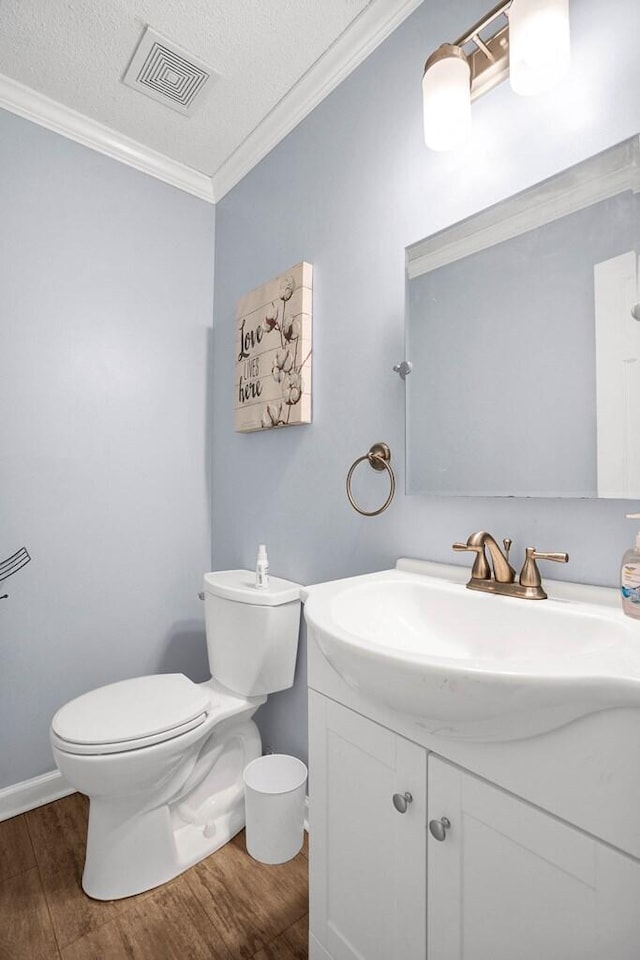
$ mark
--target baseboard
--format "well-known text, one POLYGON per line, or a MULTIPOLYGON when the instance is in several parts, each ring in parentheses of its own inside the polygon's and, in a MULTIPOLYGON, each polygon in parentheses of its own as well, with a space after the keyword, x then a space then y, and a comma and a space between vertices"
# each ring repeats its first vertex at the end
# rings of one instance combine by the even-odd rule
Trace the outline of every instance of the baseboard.
POLYGON ((59 771, 55 770, 37 777, 0 789, 0 822, 40 806, 76 792, 63 777, 59 771))
MULTIPOLYGON (((58 770, 0 789, 0 821, 6 820, 32 809, 76 792, 69 784, 58 770)), ((304 830, 309 833, 309 796, 305 794, 304 807, 304 830)))

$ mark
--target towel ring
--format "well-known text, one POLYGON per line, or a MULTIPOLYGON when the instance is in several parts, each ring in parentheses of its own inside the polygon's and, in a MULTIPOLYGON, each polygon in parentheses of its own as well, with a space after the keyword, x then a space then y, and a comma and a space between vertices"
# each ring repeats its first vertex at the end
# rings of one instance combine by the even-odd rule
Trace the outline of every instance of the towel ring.
POLYGON ((371 517, 379 515, 387 509, 395 494, 395 476, 390 464, 391 456, 390 447, 385 443, 381 442, 373 445, 366 454, 356 459, 349 469, 346 481, 346 490, 349 501, 353 508, 361 515, 371 517), (390 481, 390 489, 389 494, 383 505, 379 509, 372 511, 362 510, 357 504, 353 496, 351 486, 353 473, 358 465, 366 459, 375 471, 386 470, 390 481))

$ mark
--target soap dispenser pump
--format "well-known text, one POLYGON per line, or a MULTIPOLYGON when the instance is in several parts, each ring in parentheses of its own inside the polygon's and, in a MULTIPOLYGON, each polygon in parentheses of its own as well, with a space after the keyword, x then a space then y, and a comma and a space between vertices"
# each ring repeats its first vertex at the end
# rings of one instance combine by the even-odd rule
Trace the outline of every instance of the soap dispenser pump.
MULTIPOLYGON (((622 607, 625 614, 632 618, 640 620, 640 530, 636 536, 635 546, 627 550, 622 559, 620 579, 622 607)), ((630 519, 640 519, 640 513, 626 515, 630 519)))

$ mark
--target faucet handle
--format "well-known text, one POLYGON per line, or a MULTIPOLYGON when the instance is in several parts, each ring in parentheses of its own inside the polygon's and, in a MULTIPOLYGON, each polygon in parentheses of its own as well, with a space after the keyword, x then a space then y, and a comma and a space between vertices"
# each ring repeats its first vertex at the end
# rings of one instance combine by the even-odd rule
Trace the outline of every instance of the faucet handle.
POLYGON ((539 552, 534 548, 527 548, 527 550, 532 550, 532 557, 536 560, 548 560, 565 563, 569 561, 569 555, 565 552, 545 553, 539 552))
POLYGON ((541 579, 539 570, 535 560, 548 560, 566 563, 569 559, 568 553, 564 552, 548 553, 538 552, 535 547, 527 547, 525 559, 520 576, 519 581, 522 586, 533 587, 541 587, 541 579))

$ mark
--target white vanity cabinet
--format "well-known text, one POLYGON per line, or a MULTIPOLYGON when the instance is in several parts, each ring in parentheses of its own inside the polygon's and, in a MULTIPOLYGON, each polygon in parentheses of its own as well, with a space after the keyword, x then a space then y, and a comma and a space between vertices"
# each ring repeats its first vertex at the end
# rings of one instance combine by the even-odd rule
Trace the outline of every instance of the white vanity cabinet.
POLYGON ((310 960, 554 960, 638 960, 640 956, 640 862, 441 757, 409 739, 311 689, 310 694, 311 854, 310 960), (444 840, 434 838, 429 823, 444 840))
POLYGON ((425 749, 323 696, 310 691, 310 760, 312 801, 310 838, 311 878, 310 927, 316 941, 311 948, 311 958, 339 960, 409 960, 426 956, 426 809, 427 755, 425 749), (395 794, 397 805, 406 812, 400 814, 392 801, 395 794))
POLYGON ((640 866, 635 860, 431 753, 428 760, 428 822, 446 817, 451 825, 440 842, 428 832, 428 960, 637 960, 640 956, 640 866))

